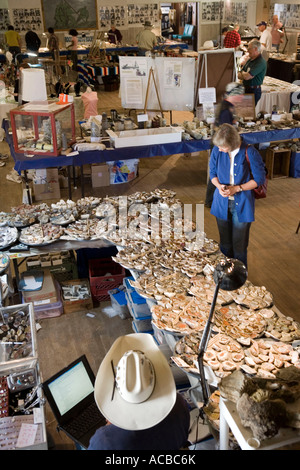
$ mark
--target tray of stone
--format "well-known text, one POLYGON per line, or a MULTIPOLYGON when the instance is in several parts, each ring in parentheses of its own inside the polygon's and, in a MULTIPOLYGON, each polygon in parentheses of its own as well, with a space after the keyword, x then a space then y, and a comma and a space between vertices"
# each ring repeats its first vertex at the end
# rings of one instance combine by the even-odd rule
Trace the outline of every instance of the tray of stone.
POLYGON ((257 338, 263 335, 266 327, 266 321, 262 315, 259 312, 244 308, 234 304, 221 307, 216 309, 214 316, 214 325, 221 332, 239 341, 243 344, 247 344, 247 339, 252 338, 257 338))
POLYGON ((97 229, 98 219, 88 219, 86 220, 79 220, 75 222, 70 224, 66 227, 64 227, 64 233, 61 239, 72 240, 93 240, 97 239, 97 229))
POLYGON ((152 319, 153 323, 158 329, 168 331, 182 335, 183 334, 189 334, 194 331, 203 329, 207 321, 210 310, 210 306, 207 304, 198 302, 195 297, 187 296, 179 293, 178 295, 170 299, 165 299, 161 301, 161 305, 158 304, 151 307, 152 319))
POLYGON ((281 314, 276 312, 272 309, 263 309, 258 312, 266 319, 266 325, 264 334, 266 336, 280 341, 289 343, 300 339, 300 323, 291 317, 287 317, 281 314))
POLYGON ((246 373, 259 376, 265 378, 275 378, 278 371, 286 367, 293 366, 300 368, 300 362, 299 353, 292 345, 271 339, 260 338, 260 339, 251 341, 251 346, 245 349, 245 364, 241 367, 246 373))
POLYGON ((139 294, 148 298, 153 298, 156 300, 160 300, 164 297, 173 298, 178 294, 187 293, 189 285, 189 280, 187 276, 179 272, 170 273, 170 271, 163 268, 152 271, 147 271, 140 276, 136 281, 129 281, 132 287, 138 290, 139 294))
MULTIPOLYGON (((244 364, 245 356, 242 346, 232 338, 224 334, 220 333, 211 337, 203 357, 203 361, 212 371, 217 378, 221 378, 231 374, 235 370, 239 368, 244 364)), ((180 367, 185 368, 187 372, 198 373, 198 356, 200 343, 202 334, 196 332, 183 337, 175 344, 175 355, 171 359, 180 367)))
POLYGON ((0 227, 0 249, 4 249, 10 246, 17 241, 18 237, 18 232, 17 228, 13 227, 4 226, 0 227))
POLYGON ((37 246, 35 247, 44 246, 53 243, 60 238, 63 234, 63 228, 57 225, 54 225, 50 223, 44 224, 34 224, 29 227, 22 229, 19 237, 20 242, 24 243, 25 245, 32 246, 37 246))
MULTIPOLYGON (((200 300, 210 303, 212 302, 216 286, 212 275, 200 275, 192 278, 190 280, 191 285, 190 286, 188 292, 196 297, 200 300)), ((229 292, 219 289, 217 300, 217 305, 224 305, 234 302, 229 292)))
POLYGON ((234 291, 230 291, 229 295, 231 295, 233 301, 236 303, 251 309, 256 310, 261 309, 272 306, 273 302, 273 297, 271 293, 263 286, 254 286, 250 281, 246 281, 244 285, 240 288, 234 291))

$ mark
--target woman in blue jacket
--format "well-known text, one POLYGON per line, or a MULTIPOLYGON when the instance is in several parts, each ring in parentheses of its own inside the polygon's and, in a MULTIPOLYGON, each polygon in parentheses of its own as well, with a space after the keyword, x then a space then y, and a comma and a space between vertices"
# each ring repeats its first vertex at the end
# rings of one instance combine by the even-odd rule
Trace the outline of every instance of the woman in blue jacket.
POLYGON ((216 188, 211 209, 211 213, 216 217, 220 238, 220 249, 226 257, 238 259, 247 266, 247 250, 251 223, 254 221, 254 212, 255 198, 252 190, 262 184, 266 178, 264 163, 259 153, 253 146, 249 146, 243 142, 236 129, 231 124, 222 124, 213 138, 214 147, 211 153, 210 162, 210 178, 216 188), (246 150, 250 161, 250 167, 246 158, 246 150))

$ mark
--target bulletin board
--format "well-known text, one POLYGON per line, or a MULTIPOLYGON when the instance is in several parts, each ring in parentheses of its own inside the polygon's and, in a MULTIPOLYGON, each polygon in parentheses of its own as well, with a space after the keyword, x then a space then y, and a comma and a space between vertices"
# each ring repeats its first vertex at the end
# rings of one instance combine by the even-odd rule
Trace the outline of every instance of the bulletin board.
POLYGON ((121 98, 122 106, 126 109, 144 109, 147 93, 147 110, 160 110, 160 105, 163 110, 193 111, 194 103, 194 92, 196 63, 194 58, 166 57, 142 57, 120 56, 119 61, 121 98), (155 81, 158 93, 156 93, 155 85, 149 76, 152 68, 155 81))

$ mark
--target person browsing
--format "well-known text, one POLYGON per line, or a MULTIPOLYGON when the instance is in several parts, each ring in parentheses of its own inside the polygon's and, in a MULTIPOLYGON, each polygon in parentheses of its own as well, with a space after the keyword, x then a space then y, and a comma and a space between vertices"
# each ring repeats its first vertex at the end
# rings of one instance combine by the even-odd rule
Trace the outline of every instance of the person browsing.
POLYGON ((250 93, 254 94, 255 102, 255 106, 261 97, 261 86, 265 77, 267 68, 267 63, 261 54, 261 42, 257 40, 253 40, 249 42, 248 48, 248 52, 249 58, 242 67, 242 70, 238 74, 238 78, 243 81, 243 84, 245 88, 245 93, 250 93))
POLYGON ((190 416, 186 401, 176 390, 174 379, 169 365, 165 357, 158 347, 152 336, 146 333, 135 333, 119 337, 113 344, 100 365, 96 378, 94 390, 95 400, 101 412, 107 420, 107 425, 100 427, 90 440, 88 450, 124 450, 128 451, 149 450, 178 450, 187 444, 190 421, 190 416))
POLYGON ((272 21, 272 27, 271 31, 272 39, 272 47, 273 47, 277 48, 276 49, 278 53, 280 45, 283 41, 282 37, 283 39, 284 34, 282 30, 283 26, 283 24, 279 21, 278 16, 279 15, 274 15, 272 21))
POLYGON ((136 39, 139 49, 139 54, 141 55, 145 55, 145 52, 148 51, 152 50, 157 44, 157 37, 152 31, 153 26, 150 21, 146 20, 144 24, 144 29, 138 33, 136 39))
POLYGON ((225 38, 224 36, 224 41, 223 43, 225 48, 235 48, 235 49, 239 47, 241 43, 241 38, 239 32, 238 34, 239 29, 239 25, 235 25, 234 29, 231 31, 229 31, 227 32, 225 38))
POLYGON ((259 30, 261 33, 260 39, 261 47, 261 52, 263 57, 267 62, 269 58, 269 53, 272 49, 272 37, 271 33, 267 28, 267 23, 263 21, 261 21, 257 26, 259 30))
MULTIPOLYGON (((21 53, 21 38, 18 32, 13 29, 15 28, 11 25, 8 26, 8 31, 5 32, 5 39, 7 46, 8 44, 8 49, 11 53, 14 59, 15 59, 17 55, 21 53)), ((17 57, 17 59, 20 64, 21 60, 21 55, 18 59, 17 57)))
POLYGON ((247 251, 251 224, 254 220, 255 202, 255 197, 252 190, 264 183, 266 177, 264 164, 261 155, 254 147, 245 143, 241 138, 237 130, 232 125, 224 123, 217 131, 213 138, 214 147, 212 151, 209 164, 211 181, 216 187, 214 194, 211 212, 216 218, 220 239, 220 250, 226 257, 238 259, 247 267, 247 251), (246 157, 246 151, 249 159, 250 166, 246 157))

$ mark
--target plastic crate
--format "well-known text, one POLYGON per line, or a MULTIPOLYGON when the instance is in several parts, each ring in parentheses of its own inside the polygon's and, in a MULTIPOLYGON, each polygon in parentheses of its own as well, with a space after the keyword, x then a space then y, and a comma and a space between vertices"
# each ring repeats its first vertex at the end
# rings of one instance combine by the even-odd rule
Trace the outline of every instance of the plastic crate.
POLYGON ((123 280, 123 284, 125 288, 127 293, 130 292, 131 292, 135 289, 130 285, 129 280, 135 281, 133 280, 135 279, 131 276, 129 277, 125 277, 123 280))
POLYGON ((127 302, 131 305, 133 312, 133 314, 134 318, 140 320, 140 319, 151 318, 151 312, 149 308, 145 298, 141 297, 134 289, 132 292, 126 292, 127 302))
POLYGON ((89 259, 89 274, 90 286, 93 300, 100 302, 105 301, 110 301, 110 296, 108 291, 119 287, 122 283, 125 276, 125 269, 117 263, 110 258, 102 258, 98 259, 89 259))
POLYGON ((132 327, 134 332, 139 333, 148 333, 153 334, 152 325, 151 320, 133 320, 132 323, 132 327))
POLYGON ((122 319, 125 319, 130 317, 130 313, 127 304, 127 300, 125 294, 125 290, 124 286, 120 286, 119 288, 108 291, 111 300, 111 304, 114 309, 122 319))

